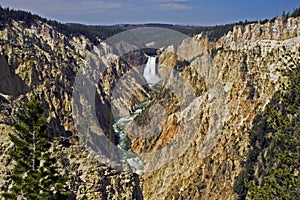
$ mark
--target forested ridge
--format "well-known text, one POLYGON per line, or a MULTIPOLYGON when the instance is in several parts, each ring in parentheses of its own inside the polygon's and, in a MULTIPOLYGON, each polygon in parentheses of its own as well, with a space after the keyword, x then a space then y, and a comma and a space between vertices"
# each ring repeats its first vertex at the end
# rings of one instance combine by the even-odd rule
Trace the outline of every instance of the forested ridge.
MULTIPOLYGON (((180 32, 189 36, 202 33, 207 36, 210 41, 216 41, 225 34, 232 30, 234 26, 239 25, 245 25, 253 23, 257 23, 259 21, 240 21, 240 22, 222 25, 210 26, 202 26, 182 25, 162 24, 158 23, 140 24, 128 24, 106 25, 87 25, 74 23, 70 23, 66 24, 58 22, 54 20, 50 20, 31 13, 27 11, 23 11, 6 8, 2 8, 0 5, 0 29, 4 27, 4 23, 8 23, 13 20, 23 21, 24 25, 29 27, 37 20, 47 23, 52 26, 58 31, 68 36, 76 35, 85 35, 89 40, 95 44, 99 43, 99 39, 104 40, 111 36, 121 32, 135 28, 142 27, 156 27, 172 29, 180 32)), ((283 13, 282 17, 286 18, 291 17, 296 17, 300 15, 300 8, 296 8, 292 13, 283 13)), ((260 21, 260 23, 264 23, 275 20, 276 18, 275 16, 272 20, 265 19, 260 21)))
POLYGON ((236 179, 234 187, 234 191, 239 195, 239 199, 299 199, 300 191, 300 159, 299 161, 300 153, 300 59, 290 55, 288 55, 284 58, 288 60, 285 67, 288 69, 282 72, 289 76, 289 81, 288 85, 283 85, 282 90, 278 92, 267 106, 264 112, 257 116, 253 123, 253 128, 248 132, 250 140, 250 149, 247 158, 242 164, 244 168, 236 179))

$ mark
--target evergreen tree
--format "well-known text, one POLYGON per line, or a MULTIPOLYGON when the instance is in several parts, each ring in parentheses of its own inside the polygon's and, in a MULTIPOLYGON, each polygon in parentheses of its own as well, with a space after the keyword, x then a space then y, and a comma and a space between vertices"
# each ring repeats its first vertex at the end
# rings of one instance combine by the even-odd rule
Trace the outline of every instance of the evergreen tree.
POLYGON ((239 195, 239 199, 299 199, 300 191, 300 139, 300 130, 299 126, 300 118, 300 59, 295 59, 292 55, 287 55, 290 61, 286 65, 288 69, 285 73, 289 76, 289 82, 284 91, 279 91, 274 97, 263 113, 254 122, 253 130, 250 131, 250 140, 251 148, 249 152, 247 161, 244 164, 245 168, 237 178, 234 187, 234 191, 239 195))
POLYGON ((267 150, 267 156, 265 165, 266 169, 262 170, 263 176, 259 177, 261 181, 258 183, 254 181, 245 180, 246 185, 248 188, 248 192, 247 196, 251 199, 299 199, 300 191, 300 178, 299 174, 300 170, 300 127, 299 129, 300 114, 300 60, 295 60, 290 58, 291 62, 289 69, 290 81, 286 92, 279 93, 274 99, 275 104, 267 107, 265 114, 268 125, 271 129, 273 134, 272 139, 267 150))
POLYGON ((40 200, 53 199, 65 199, 71 194, 63 191, 63 186, 66 181, 66 177, 61 176, 57 171, 56 168, 57 159, 51 155, 50 148, 51 148, 50 135, 47 131, 47 125, 45 117, 43 117, 44 111, 40 102, 37 97, 33 97, 25 106, 25 110, 23 114, 18 114, 19 121, 14 124, 15 129, 17 130, 17 134, 9 134, 10 140, 14 143, 14 147, 10 152, 10 156, 15 162, 15 166, 12 172, 11 178, 13 182, 13 185, 10 192, 2 194, 5 199, 16 199, 18 195, 26 199, 35 200, 42 199, 40 200))

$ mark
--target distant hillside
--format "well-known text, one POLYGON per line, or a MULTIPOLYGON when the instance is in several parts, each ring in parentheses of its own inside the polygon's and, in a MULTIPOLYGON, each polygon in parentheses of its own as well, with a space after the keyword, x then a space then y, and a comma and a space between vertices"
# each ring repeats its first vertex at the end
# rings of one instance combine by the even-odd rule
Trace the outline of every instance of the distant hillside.
MULTIPOLYGON (((192 36, 196 34, 202 33, 207 36, 210 41, 215 41, 217 40, 229 31, 231 31, 235 25, 244 25, 252 23, 257 23, 257 21, 249 21, 227 24, 223 25, 209 26, 193 26, 183 25, 161 24, 157 23, 143 24, 130 24, 108 25, 87 25, 72 23, 66 24, 60 23, 56 21, 47 19, 31 13, 26 11, 14 10, 7 8, 2 8, 0 5, 0 19, 1 23, 9 23, 12 19, 20 21, 23 21, 24 25, 29 26, 37 20, 47 23, 52 26, 58 31, 68 36, 73 35, 77 36, 80 35, 85 35, 89 40, 95 44, 99 42, 97 38, 104 40, 109 37, 118 33, 131 29, 141 27, 156 27, 167 28, 175 30, 187 35, 192 36)), ((300 15, 300 8, 296 8, 292 13, 283 14, 284 17, 288 18, 290 16, 295 17, 300 15)), ((260 21, 261 23, 265 23, 270 20, 267 19, 260 21)), ((0 28, 3 27, 4 24, 0 24, 0 28)))

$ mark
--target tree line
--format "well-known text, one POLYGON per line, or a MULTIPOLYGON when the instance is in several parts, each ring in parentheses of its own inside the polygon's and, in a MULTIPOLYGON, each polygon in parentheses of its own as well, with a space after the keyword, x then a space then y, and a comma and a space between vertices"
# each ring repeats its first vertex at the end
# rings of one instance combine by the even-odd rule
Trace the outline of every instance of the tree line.
POLYGON ((291 63, 286 67, 290 70, 283 72, 289 76, 289 82, 284 91, 280 91, 275 94, 272 100, 266 108, 264 112, 259 115, 254 119, 253 128, 249 130, 250 148, 246 160, 241 163, 243 169, 235 181, 234 186, 234 190, 238 195, 239 199, 299 199, 300 191, 300 123, 300 60, 288 55, 291 63))
MULTIPOLYGON (((142 24, 133 24, 103 25, 86 25, 82 24, 70 23, 66 24, 44 18, 27 11, 16 10, 7 8, 2 8, 0 5, 0 29, 4 27, 6 23, 10 23, 12 19, 13 20, 22 21, 24 26, 30 27, 37 20, 47 23, 52 26, 58 31, 67 36, 73 36, 84 35, 95 45, 99 44, 99 39, 104 40, 112 36, 121 32, 135 28, 142 27, 157 27, 173 29, 189 36, 191 36, 202 33, 211 41, 216 41, 228 32, 233 30, 233 27, 237 25, 246 25, 252 23, 256 23, 259 21, 247 21, 247 20, 229 24, 212 26, 198 26, 182 25, 162 24, 158 23, 142 24)), ((289 13, 283 13, 282 17, 286 18, 291 17, 296 17, 300 16, 300 7, 289 13)), ((265 23, 269 21, 275 21, 276 17, 270 20, 266 19, 259 22, 261 23, 265 23)))

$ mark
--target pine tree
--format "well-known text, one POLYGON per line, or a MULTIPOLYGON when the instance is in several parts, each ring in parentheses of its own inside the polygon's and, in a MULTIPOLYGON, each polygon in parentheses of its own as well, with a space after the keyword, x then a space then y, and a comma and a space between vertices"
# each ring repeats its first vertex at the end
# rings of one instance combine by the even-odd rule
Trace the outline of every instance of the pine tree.
POLYGON ((15 166, 12 172, 11 178, 13 182, 13 184, 10 192, 2 194, 5 199, 16 199, 18 195, 26 199, 32 199, 36 200, 40 199, 44 200, 49 199, 65 199, 71 194, 63 191, 63 187, 67 179, 58 173, 55 164, 57 163, 57 159, 51 155, 50 149, 51 147, 51 135, 47 131, 47 124, 41 102, 39 101, 37 97, 33 97, 25 106, 24 114, 18 114, 19 121, 14 124, 15 129, 17 130, 17 134, 9 134, 10 140, 14 143, 14 147, 10 152, 10 156, 15 162, 15 166))
POLYGON ((299 199, 300 191, 300 178, 299 174, 300 170, 300 130, 299 126, 300 118, 300 59, 288 54, 286 57, 289 62, 285 65, 289 68, 282 73, 289 76, 289 82, 284 89, 275 94, 270 103, 260 117, 254 120, 254 127, 250 134, 250 139, 251 149, 249 153, 247 162, 244 163, 245 168, 236 180, 235 185, 235 192, 239 194, 239 199, 299 199), (257 173, 255 173, 255 167, 259 167, 257 173))

